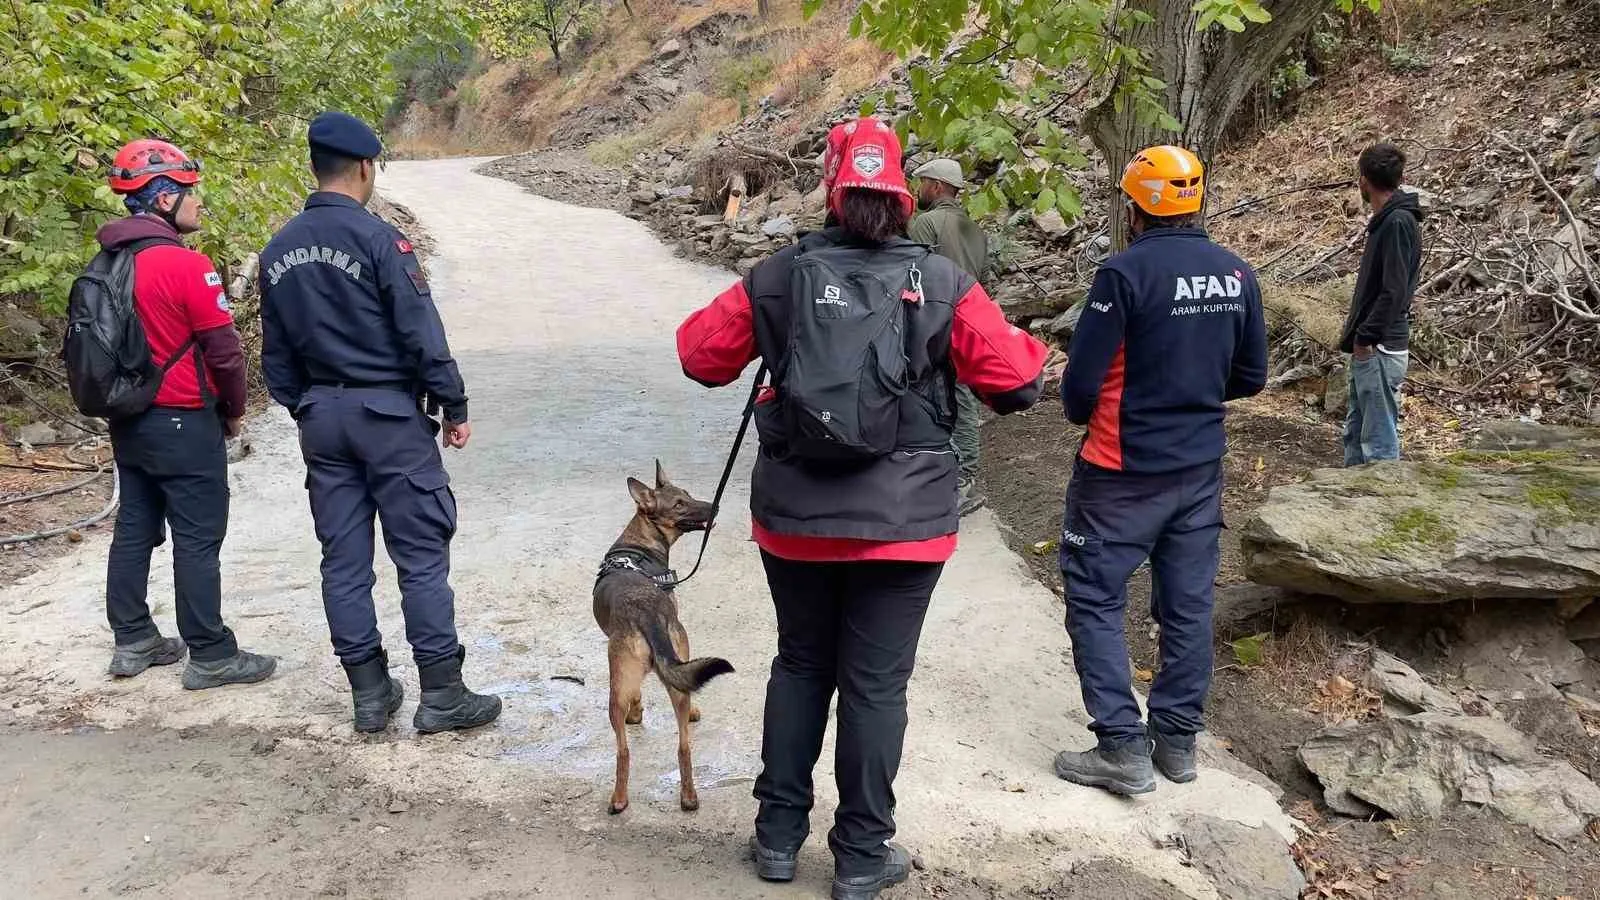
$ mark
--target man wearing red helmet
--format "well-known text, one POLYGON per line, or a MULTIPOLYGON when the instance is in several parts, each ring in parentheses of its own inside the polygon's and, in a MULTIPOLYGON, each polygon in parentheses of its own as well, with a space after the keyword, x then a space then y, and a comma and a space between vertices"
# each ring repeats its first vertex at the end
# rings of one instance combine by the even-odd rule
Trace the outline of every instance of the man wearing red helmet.
POLYGON ((196 189, 200 180, 200 164, 166 141, 143 139, 127 143, 115 157, 108 184, 121 196, 131 215, 103 226, 96 237, 105 250, 134 252, 133 302, 154 359, 165 372, 153 403, 145 413, 111 421, 110 433, 121 485, 121 500, 108 562, 106 604, 116 643, 110 674, 122 677, 136 676, 150 666, 174 664, 189 655, 182 685, 192 690, 265 680, 275 670, 275 659, 241 651, 221 615, 220 549, 226 532, 229 500, 224 436, 237 435, 245 408, 245 360, 221 278, 207 257, 182 245, 182 236, 199 230, 203 206, 196 189), (168 526, 172 529, 176 617, 181 640, 161 636, 147 604, 150 558, 168 526))

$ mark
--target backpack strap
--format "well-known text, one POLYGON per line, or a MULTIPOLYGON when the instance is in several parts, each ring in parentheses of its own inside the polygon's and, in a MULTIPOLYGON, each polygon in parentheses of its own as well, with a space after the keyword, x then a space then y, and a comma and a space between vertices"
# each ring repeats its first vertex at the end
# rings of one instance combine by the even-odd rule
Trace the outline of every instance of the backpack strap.
POLYGON ((135 255, 141 251, 150 247, 160 245, 166 245, 183 246, 180 240, 165 236, 153 236, 134 240, 119 248, 118 253, 127 252, 135 255))
MULTIPOLYGON (((197 387, 202 403, 209 406, 214 399, 214 395, 209 388, 201 353, 196 337, 192 333, 159 368, 164 375, 186 356, 192 352, 196 375, 197 387)), ((119 248, 119 253, 126 252, 135 255, 149 247, 161 245, 183 246, 181 241, 171 237, 158 235, 134 240, 119 248)))

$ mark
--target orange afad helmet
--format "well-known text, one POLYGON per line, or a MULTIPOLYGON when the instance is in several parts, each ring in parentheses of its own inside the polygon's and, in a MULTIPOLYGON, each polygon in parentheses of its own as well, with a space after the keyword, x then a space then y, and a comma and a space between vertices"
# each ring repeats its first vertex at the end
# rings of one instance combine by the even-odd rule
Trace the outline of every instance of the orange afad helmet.
POLYGON ((1149 215, 1160 217, 1180 216, 1200 212, 1204 196, 1204 179, 1203 166, 1194 154, 1184 148, 1163 144, 1139 151, 1126 166, 1119 187, 1135 205, 1149 215))
POLYGON ((200 182, 200 162, 191 159, 180 149, 171 143, 154 139, 138 139, 125 144, 115 156, 108 180, 111 189, 119 194, 132 193, 142 188, 156 176, 163 175, 182 185, 192 186, 200 182))

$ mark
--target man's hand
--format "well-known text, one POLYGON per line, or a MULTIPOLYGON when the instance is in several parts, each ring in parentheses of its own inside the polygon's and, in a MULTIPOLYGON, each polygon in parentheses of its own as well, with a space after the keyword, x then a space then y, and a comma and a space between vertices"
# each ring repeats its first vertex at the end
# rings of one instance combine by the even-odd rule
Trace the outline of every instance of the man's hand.
POLYGON ((1353 355, 1356 360, 1365 361, 1373 357, 1375 353, 1375 348, 1370 345, 1364 345, 1357 343, 1354 348, 1353 355))
POLYGON ((455 423, 445 422, 443 429, 443 445, 447 448, 463 449, 469 441, 472 433, 471 425, 467 422, 455 423))
POLYGON ((225 419, 224 424, 224 432, 226 437, 231 439, 239 436, 242 431, 243 417, 225 419))

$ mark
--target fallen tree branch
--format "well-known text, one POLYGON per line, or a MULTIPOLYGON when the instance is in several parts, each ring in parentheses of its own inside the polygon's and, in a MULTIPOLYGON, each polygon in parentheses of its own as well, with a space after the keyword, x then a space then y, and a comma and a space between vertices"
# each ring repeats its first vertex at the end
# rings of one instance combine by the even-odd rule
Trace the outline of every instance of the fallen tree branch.
POLYGON ((28 534, 16 535, 0 538, 0 546, 6 546, 46 539, 78 531, 96 524, 110 516, 120 500, 120 473, 113 467, 113 487, 111 496, 105 507, 93 515, 68 525, 28 534))
MULTIPOLYGON (((1536 158, 1526 149, 1514 143, 1503 134, 1496 133, 1495 137, 1502 145, 1521 154, 1527 162, 1538 181, 1556 201, 1568 225, 1572 229, 1577 258, 1573 260, 1583 275, 1591 296, 1600 297, 1600 292, 1589 264, 1589 257, 1583 234, 1584 227, 1575 216, 1565 198, 1555 189, 1544 175, 1536 158)), ((1588 320, 1600 320, 1600 316, 1590 312, 1586 314, 1568 307, 1568 311, 1588 320)))
POLYGON ((1517 354, 1498 366, 1478 382, 1468 389, 1468 393, 1475 393, 1506 372, 1518 362, 1527 359, 1548 344, 1566 323, 1566 319, 1558 312, 1554 326, 1534 343, 1523 349, 1517 354))
POLYGON ((767 150, 738 142, 729 142, 731 149, 746 155, 790 166, 796 176, 800 174, 800 168, 817 169, 821 168, 820 164, 813 160, 805 159, 796 159, 785 153, 767 150))
POLYGON ((1309 185, 1305 185, 1279 191, 1259 197, 1249 199, 1210 215, 1213 219, 1229 215, 1272 199, 1300 192, 1351 187, 1356 183, 1353 179, 1309 185))
POLYGON ((106 473, 103 467, 83 479, 61 486, 30 494, 14 497, 0 498, 0 506, 12 505, 56 496, 74 491, 88 486, 106 473))
POLYGON ((1366 230, 1364 226, 1350 237, 1345 243, 1330 250, 1307 267, 1289 277, 1286 282, 1293 282, 1311 273, 1342 253, 1347 252, 1360 242, 1366 234, 1366 230))

